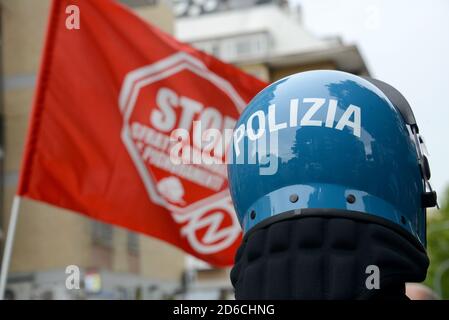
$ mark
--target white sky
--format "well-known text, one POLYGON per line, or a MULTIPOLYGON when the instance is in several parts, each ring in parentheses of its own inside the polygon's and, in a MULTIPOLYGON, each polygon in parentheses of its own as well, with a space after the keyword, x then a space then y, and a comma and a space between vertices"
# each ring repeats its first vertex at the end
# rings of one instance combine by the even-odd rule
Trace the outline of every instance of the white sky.
POLYGON ((424 136, 429 153, 432 173, 431 183, 439 194, 441 203, 445 188, 449 186, 449 33, 449 0, 363 0, 289 0, 293 4, 301 4, 303 21, 306 28, 317 36, 341 36, 345 43, 353 43, 357 44, 373 76, 391 84, 403 93, 413 108, 421 132, 424 136))

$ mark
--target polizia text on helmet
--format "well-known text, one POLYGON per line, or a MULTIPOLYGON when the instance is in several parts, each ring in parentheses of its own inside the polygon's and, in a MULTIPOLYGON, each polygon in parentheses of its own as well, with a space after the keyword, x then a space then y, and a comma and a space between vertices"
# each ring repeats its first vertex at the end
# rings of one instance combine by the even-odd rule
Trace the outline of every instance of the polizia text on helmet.
POLYGON ((237 158, 240 154, 240 144, 245 135, 245 130, 248 140, 255 141, 264 137, 266 129, 266 122, 268 122, 268 128, 270 135, 288 127, 300 127, 312 126, 332 128, 338 130, 342 130, 346 127, 352 128, 352 134, 360 138, 361 130, 361 111, 360 107, 350 104, 338 120, 336 118, 336 113, 338 101, 334 99, 329 99, 328 102, 323 98, 303 98, 302 103, 307 110, 301 119, 298 118, 299 105, 299 99, 290 99, 289 122, 276 122, 276 104, 271 104, 268 108, 268 121, 263 110, 258 110, 249 116, 246 124, 241 124, 234 132, 234 148, 237 158), (327 105, 327 109, 326 118, 320 119, 315 117, 318 111, 327 105), (257 129, 254 129, 254 123, 257 123, 257 129))

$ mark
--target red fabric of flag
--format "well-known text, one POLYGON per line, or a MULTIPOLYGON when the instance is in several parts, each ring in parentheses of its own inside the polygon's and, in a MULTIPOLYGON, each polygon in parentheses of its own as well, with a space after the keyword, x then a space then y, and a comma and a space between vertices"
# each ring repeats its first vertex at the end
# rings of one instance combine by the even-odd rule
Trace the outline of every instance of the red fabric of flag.
MULTIPOLYGON (((136 16, 127 8, 111 0, 55 0, 52 5, 45 48, 42 61, 18 190, 19 195, 75 211, 90 217, 162 239, 214 265, 223 266, 232 264, 235 250, 241 239, 241 233, 227 189, 226 165, 207 165, 203 163, 177 164, 169 159, 173 143, 169 138, 174 130, 183 129, 191 135, 191 154, 201 155, 203 146, 194 142, 195 121, 201 124, 202 129, 215 128, 221 131, 232 127, 245 105, 266 84, 228 64, 179 42, 136 16), (70 28, 70 19, 75 18, 78 8, 80 21, 79 28, 70 28)), ((221 153, 211 153, 211 157, 221 158, 221 153)))

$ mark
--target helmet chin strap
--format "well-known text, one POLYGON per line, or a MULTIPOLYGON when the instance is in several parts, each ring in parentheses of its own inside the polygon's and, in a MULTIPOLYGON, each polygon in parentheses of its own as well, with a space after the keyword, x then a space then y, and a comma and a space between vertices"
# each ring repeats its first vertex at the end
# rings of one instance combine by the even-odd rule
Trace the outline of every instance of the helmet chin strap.
POLYGON ((235 264, 231 272, 231 280, 235 290, 236 299, 301 299, 305 300, 378 299, 394 300, 407 298, 404 291, 406 282, 420 282, 424 280, 429 262, 424 249, 414 237, 390 224, 368 219, 361 215, 350 211, 346 212, 320 209, 307 209, 306 213, 288 212, 281 214, 272 221, 262 222, 246 235, 236 255, 235 264))

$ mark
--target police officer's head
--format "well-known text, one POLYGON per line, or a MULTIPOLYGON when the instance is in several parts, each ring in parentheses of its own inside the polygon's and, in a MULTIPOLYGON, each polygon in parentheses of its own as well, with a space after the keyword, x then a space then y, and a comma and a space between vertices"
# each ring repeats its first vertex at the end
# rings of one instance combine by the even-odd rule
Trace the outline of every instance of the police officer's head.
POLYGON ((237 255, 232 280, 238 297, 329 298, 352 298, 372 296, 372 292, 364 290, 367 266, 375 264, 386 277, 381 284, 390 288, 407 281, 416 281, 424 277, 428 262, 425 252, 426 207, 436 205, 436 196, 429 185, 430 171, 423 144, 414 115, 406 99, 393 87, 381 81, 337 71, 312 71, 293 75, 273 83, 258 94, 243 112, 235 127, 228 171, 231 193, 237 214, 245 233, 244 241, 237 255), (348 276, 353 283, 352 289, 338 289, 339 283, 348 283, 348 276), (403 273, 399 280, 388 276, 399 271, 403 273))

